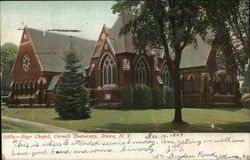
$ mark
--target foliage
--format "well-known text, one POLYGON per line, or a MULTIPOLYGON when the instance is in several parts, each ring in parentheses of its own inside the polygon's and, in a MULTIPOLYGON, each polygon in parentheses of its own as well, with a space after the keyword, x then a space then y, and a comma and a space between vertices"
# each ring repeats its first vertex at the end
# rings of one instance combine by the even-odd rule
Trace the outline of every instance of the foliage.
POLYGON ((19 104, 19 99, 17 98, 14 99, 14 104, 17 105, 19 104))
POLYGON ((174 99, 174 91, 171 89, 166 89, 164 93, 165 93, 166 108, 172 108, 174 105, 175 100, 174 99))
POLYGON ((138 87, 139 88, 135 88, 133 92, 133 102, 134 108, 136 107, 138 109, 146 109, 151 107, 152 95, 151 90, 146 88, 138 87))
POLYGON ((34 103, 34 99, 33 98, 29 98, 28 103, 29 101, 29 107, 33 107, 32 106, 34 103))
POLYGON ((152 102, 151 106, 154 106, 154 108, 164 108, 166 105, 166 101, 164 91, 164 90, 160 88, 158 89, 152 89, 152 100, 151 104, 152 102))
MULTIPOLYGON (((130 109, 153 109, 166 108, 166 95, 168 96, 171 94, 165 94, 163 89, 151 89, 139 87, 137 88, 132 88, 129 87, 125 88, 121 88, 119 91, 119 96, 121 100, 121 108, 130 109)), ((173 105, 173 104, 171 100, 169 100, 168 105, 172 105, 171 108, 173 105)))
POLYGON ((55 93, 55 110, 61 119, 74 119, 89 118, 90 116, 90 111, 88 107, 88 105, 89 97, 88 92, 84 85, 84 78, 82 74, 78 72, 78 71, 81 66, 80 64, 79 66, 80 59, 72 44, 71 44, 70 48, 69 53, 65 55, 64 59, 65 63, 66 63, 65 68, 66 71, 62 73, 62 76, 60 77, 59 86, 56 90, 55 93))
POLYGON ((243 106, 250 109, 250 93, 246 93, 244 94, 243 94, 241 98, 241 102, 243 106))
POLYGON ((250 64, 248 64, 248 65, 245 72, 243 76, 243 82, 241 88, 242 93, 250 93, 250 64))
POLYGON ((207 32, 206 30, 208 22, 205 18, 205 12, 200 6, 201 1, 179 0, 165 0, 167 1, 160 0, 132 1, 126 0, 128 1, 118 1, 112 8, 114 13, 121 13, 128 12, 131 14, 136 15, 134 20, 132 20, 121 29, 121 34, 125 34, 130 31, 132 32, 133 36, 133 43, 137 48, 139 53, 145 53, 147 48, 157 48, 164 49, 165 53, 164 57, 167 63, 169 70, 171 74, 174 78, 175 98, 175 106, 176 110, 175 115, 174 122, 182 122, 180 91, 180 64, 183 50, 186 46, 191 45, 197 47, 196 37, 198 34, 204 38, 207 32), (170 54, 174 54, 174 61, 171 61, 170 54))
POLYGON ((9 88, 11 81, 11 74, 17 52, 18 47, 15 44, 11 43, 6 43, 1 46, 1 80, 1 95, 8 95, 9 88))
POLYGON ((249 57, 249 46, 250 42, 249 35, 249 1, 232 0, 228 1, 220 0, 213 1, 204 1, 202 6, 206 11, 207 18, 210 25, 214 33, 219 33, 221 41, 228 37, 230 42, 230 46, 233 51, 232 54, 227 54, 228 59, 234 59, 236 63, 230 63, 231 66, 236 64, 235 67, 239 66, 240 75, 244 73, 244 64, 246 64, 249 57))
POLYGON ((227 75, 227 71, 223 69, 221 70, 219 70, 214 73, 219 76, 222 75, 224 76, 227 75))
POLYGON ((134 92, 133 88, 128 87, 126 88, 121 88, 119 91, 119 95, 121 99, 121 107, 124 108, 128 109, 132 109, 134 108, 133 101, 134 97, 133 96, 133 90, 134 92))

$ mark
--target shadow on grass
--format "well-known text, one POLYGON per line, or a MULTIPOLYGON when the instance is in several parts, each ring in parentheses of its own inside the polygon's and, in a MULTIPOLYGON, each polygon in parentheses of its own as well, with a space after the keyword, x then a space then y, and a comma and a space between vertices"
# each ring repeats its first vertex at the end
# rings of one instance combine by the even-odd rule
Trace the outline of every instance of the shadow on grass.
POLYGON ((214 110, 229 111, 235 112, 242 109, 244 108, 239 106, 235 107, 230 107, 220 106, 222 107, 214 106, 196 106, 194 107, 185 107, 183 108, 190 109, 188 108, 193 109, 209 109, 214 110))
POLYGON ((235 112, 242 109, 244 107, 238 107, 234 108, 213 108, 211 109, 217 110, 228 111, 235 112))
POLYGON ((100 106, 94 106, 93 109, 102 110, 111 110, 126 111, 139 111, 154 110, 169 109, 174 109, 174 107, 168 107, 154 108, 155 107, 149 108, 127 108, 119 106, 113 105, 104 105, 100 106))
POLYGON ((170 122, 171 123, 153 124, 124 124, 112 123, 108 124, 105 126, 101 126, 98 128, 98 132, 138 132, 136 133, 145 132, 250 132, 250 122, 226 123, 228 124, 214 124, 213 126, 210 124, 197 124, 183 123, 179 124, 170 122))
POLYGON ((62 118, 58 116, 56 117, 50 118, 51 120, 60 121, 71 121, 84 120, 88 120, 92 118, 91 116, 89 117, 84 118, 72 119, 62 119, 62 118))

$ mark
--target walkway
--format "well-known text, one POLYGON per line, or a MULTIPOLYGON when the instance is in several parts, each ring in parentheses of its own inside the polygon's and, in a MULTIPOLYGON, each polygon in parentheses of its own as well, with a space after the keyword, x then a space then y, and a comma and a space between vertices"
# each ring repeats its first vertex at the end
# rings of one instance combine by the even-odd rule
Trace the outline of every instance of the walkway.
POLYGON ((2 120, 5 121, 7 121, 20 124, 27 125, 31 127, 39 128, 45 130, 50 131, 48 132, 63 133, 77 133, 77 131, 63 128, 50 125, 40 123, 24 120, 8 117, 6 117, 2 116, 2 120))

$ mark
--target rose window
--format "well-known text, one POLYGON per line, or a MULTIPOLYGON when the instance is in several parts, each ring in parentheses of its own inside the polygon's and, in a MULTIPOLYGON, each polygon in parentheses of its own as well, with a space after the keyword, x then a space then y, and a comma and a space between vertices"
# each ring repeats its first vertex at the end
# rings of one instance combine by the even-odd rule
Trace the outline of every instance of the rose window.
POLYGON ((30 61, 30 60, 28 56, 29 55, 25 55, 23 58, 23 67, 24 71, 28 71, 30 68, 30 64, 31 66, 30 61))

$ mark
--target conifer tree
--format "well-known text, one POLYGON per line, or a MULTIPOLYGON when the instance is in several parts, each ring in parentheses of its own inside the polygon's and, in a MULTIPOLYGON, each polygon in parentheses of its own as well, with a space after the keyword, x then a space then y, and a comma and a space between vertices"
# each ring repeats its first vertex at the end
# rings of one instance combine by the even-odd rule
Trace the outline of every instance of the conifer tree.
POLYGON ((61 119, 80 119, 89 118, 90 116, 90 111, 88 107, 88 103, 89 99, 88 96, 88 92, 84 85, 84 79, 83 75, 79 72, 80 66, 81 68, 80 62, 80 58, 76 51, 75 52, 72 42, 68 53, 64 55, 65 67, 65 72, 63 72, 60 78, 59 85, 55 92, 55 110, 61 119))

